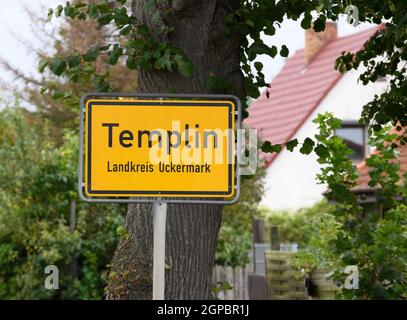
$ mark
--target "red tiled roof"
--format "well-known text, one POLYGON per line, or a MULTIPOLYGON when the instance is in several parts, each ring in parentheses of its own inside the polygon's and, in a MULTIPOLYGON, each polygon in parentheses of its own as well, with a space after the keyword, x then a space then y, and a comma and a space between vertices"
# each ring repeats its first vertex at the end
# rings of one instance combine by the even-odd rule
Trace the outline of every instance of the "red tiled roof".
MULTIPOLYGON (((343 51, 354 52, 363 49, 364 44, 380 27, 375 27, 365 31, 345 37, 335 38, 326 44, 312 61, 306 66, 303 49, 298 51, 288 60, 280 73, 274 78, 268 90, 270 98, 266 97, 266 91, 248 108, 249 116, 244 123, 250 127, 258 129, 261 139, 281 144, 288 142, 334 86, 341 77, 341 73, 334 69, 335 60, 343 51)), ((275 159, 276 153, 265 155, 267 166, 275 159)))

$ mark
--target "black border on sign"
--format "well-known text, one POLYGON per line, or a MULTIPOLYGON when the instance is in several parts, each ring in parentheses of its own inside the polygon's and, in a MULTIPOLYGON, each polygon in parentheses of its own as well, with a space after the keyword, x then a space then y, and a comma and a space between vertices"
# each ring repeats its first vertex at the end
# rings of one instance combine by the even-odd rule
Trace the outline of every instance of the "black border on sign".
POLYGON ((234 118, 234 111, 232 107, 232 101, 225 103, 212 103, 195 101, 183 102, 161 101, 146 101, 140 102, 136 101, 132 102, 124 101, 92 101, 87 104, 87 124, 88 128, 87 141, 88 156, 87 167, 87 192, 89 195, 96 194, 115 194, 119 195, 123 194, 142 195, 153 195, 157 196, 168 195, 217 195, 230 196, 232 191, 232 171, 233 167, 232 160, 233 155, 232 146, 233 144, 232 137, 229 137, 228 154, 228 191, 149 191, 125 190, 92 190, 91 179, 91 172, 92 150, 91 146, 92 136, 92 106, 97 105, 105 105, 130 106, 134 107, 141 106, 174 106, 197 107, 227 107, 229 116, 228 123, 228 129, 232 129, 234 118))

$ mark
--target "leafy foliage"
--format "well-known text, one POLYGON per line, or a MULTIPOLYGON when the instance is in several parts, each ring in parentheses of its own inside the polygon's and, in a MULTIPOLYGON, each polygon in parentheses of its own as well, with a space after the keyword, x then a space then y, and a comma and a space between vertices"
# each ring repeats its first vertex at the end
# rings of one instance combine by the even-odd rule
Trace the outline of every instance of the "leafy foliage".
POLYGON ((232 290, 233 288, 233 286, 229 283, 226 281, 224 282, 217 282, 217 284, 213 285, 212 288, 211 292, 212 296, 211 299, 217 300, 219 295, 222 291, 232 290))
MULTIPOLYGON (((151 35, 147 26, 138 24, 136 18, 132 16, 125 1, 110 2, 106 1, 97 1, 87 3, 77 2, 73 3, 67 2, 63 9, 65 17, 74 20, 87 20, 95 21, 101 26, 108 26, 118 33, 120 40, 113 43, 99 42, 92 46, 83 54, 76 52, 69 56, 49 59, 40 61, 39 71, 43 71, 48 67, 53 74, 70 79, 74 77, 77 81, 93 79, 93 90, 99 92, 107 92, 112 90, 108 80, 109 74, 98 74, 92 64, 101 56, 106 56, 106 64, 113 65, 118 63, 121 57, 126 57, 126 66, 131 70, 138 68, 144 71, 161 70, 173 72, 177 71, 187 78, 193 74, 194 67, 188 58, 178 49, 163 42, 159 42, 151 35), (73 65, 69 65, 69 60, 73 59, 77 62, 73 65)), ((49 17, 55 16, 60 17, 62 11, 50 9, 49 17)), ((145 10, 153 10, 156 1, 148 1, 145 10)), ((161 32, 169 32, 164 28, 161 32)))
MULTIPOLYGON (((364 85, 381 77, 388 76, 392 78, 390 90, 365 106, 363 113, 364 120, 375 128, 380 129, 382 125, 390 121, 404 125, 407 113, 405 108, 406 86, 406 67, 398 68, 406 58, 405 37, 407 33, 407 21, 403 13, 407 5, 404 0, 390 1, 387 6, 379 5, 376 0, 362 1, 358 0, 351 3, 359 8, 359 21, 380 24, 384 18, 388 21, 385 27, 366 43, 364 49, 356 53, 343 53, 336 62, 335 67, 342 72, 357 68, 362 64, 367 68, 360 78, 364 85)), ((285 17, 292 20, 301 20, 301 26, 305 29, 313 28, 317 32, 324 31, 327 19, 337 21, 340 15, 345 13, 349 1, 310 1, 294 0, 270 1, 256 0, 252 1, 240 0, 240 7, 225 19, 225 37, 234 32, 242 34, 241 55, 242 70, 245 77, 244 83, 247 95, 253 98, 258 98, 260 88, 269 87, 265 82, 262 64, 256 60, 259 55, 265 54, 273 58, 279 53, 285 58, 290 54, 286 45, 282 45, 280 50, 275 46, 268 47, 262 39, 261 34, 273 36, 285 17)), ((50 9, 48 16, 49 20, 54 15, 58 17, 64 12, 66 18, 82 20, 90 19, 104 26, 108 25, 118 32, 124 39, 115 43, 99 44, 93 47, 84 55, 75 54, 74 58, 90 63, 96 60, 99 55, 108 55, 107 63, 115 65, 122 55, 127 56, 126 64, 129 69, 177 71, 187 77, 193 74, 193 66, 186 56, 177 48, 172 47, 165 42, 159 42, 152 34, 146 25, 139 25, 134 17, 129 13, 127 1, 116 1, 110 2, 101 0, 87 3, 77 2, 60 6, 56 10, 50 9)), ((81 78, 77 67, 66 67, 68 58, 54 59, 47 62, 42 59, 39 70, 45 70, 47 65, 54 74, 72 79, 81 78)), ((166 13, 162 14, 158 9, 160 1, 150 0, 145 3, 145 10, 154 12, 155 21, 161 26, 160 32, 167 35, 173 31, 164 24, 166 13)), ((90 64, 85 76, 94 78, 94 88, 98 91, 109 91, 108 75, 96 75, 90 64)), ((222 89, 226 93, 233 93, 230 86, 223 81, 209 77, 209 87, 216 92, 222 89)), ((299 151, 307 155, 316 147, 319 152, 324 152, 321 146, 315 146, 311 139, 306 139, 299 151)), ((265 140, 263 152, 280 152, 283 146, 265 140)), ((289 144, 290 150, 294 149, 293 144, 289 144)), ((244 102, 244 110, 248 106, 244 102)), ((245 110, 244 116, 248 115, 245 110)))
POLYGON ((2 160, 0 164, 0 266, 0 299, 45 299, 49 298, 102 299, 104 283, 101 277, 112 257, 118 237, 116 230, 123 222, 124 207, 113 205, 90 205, 80 201, 77 206, 77 222, 74 231, 69 226, 71 200, 77 200, 76 183, 78 137, 66 133, 64 145, 56 148, 48 128, 39 117, 17 108, 11 109, 5 108, 0 113, 0 156, 2 160), (60 289, 56 291, 46 290, 44 286, 45 275, 44 268, 52 264, 59 268, 60 280, 60 289), (76 276, 72 270, 73 263, 79 267, 76 276))
POLYGON ((296 211, 270 211, 266 208, 262 208, 261 213, 264 218, 267 226, 274 225, 278 226, 279 239, 281 243, 297 243, 300 248, 306 248, 310 243, 312 238, 319 234, 319 230, 315 228, 314 224, 321 216, 328 217, 332 209, 330 205, 324 200, 310 207, 300 209, 296 211), (304 226, 308 227, 304 230, 304 226))
POLYGON ((369 184, 375 195, 375 202, 373 206, 362 205, 365 196, 357 196, 351 189, 355 184, 357 178, 356 169, 347 156, 350 151, 342 140, 334 135, 334 129, 340 126, 340 121, 329 114, 319 115, 315 121, 319 126, 320 132, 316 136, 319 143, 328 151, 319 156, 318 160, 323 166, 318 177, 319 181, 328 185, 329 189, 329 198, 335 202, 334 209, 331 214, 334 219, 333 223, 327 224, 323 219, 316 225, 321 234, 311 239, 306 250, 297 255, 296 265, 305 265, 309 268, 313 266, 329 266, 332 270, 332 277, 337 281, 343 283, 345 277, 344 270, 347 265, 357 265, 359 272, 359 289, 342 289, 341 295, 345 298, 388 299, 395 299, 406 298, 407 286, 407 240, 406 179, 401 180, 399 174, 399 164, 397 158, 397 150, 404 135, 392 134, 390 128, 384 128, 371 136, 370 143, 377 151, 366 160, 366 165, 371 167, 369 184), (335 230, 325 233, 334 226, 335 230))
POLYGON ((390 122, 395 126, 398 122, 404 127, 407 123, 407 109, 406 104, 407 88, 406 79, 407 71, 405 63, 407 59, 406 47, 407 23, 405 13, 407 9, 407 3, 404 1, 390 1, 383 5, 369 1, 369 5, 364 4, 365 1, 354 1, 353 4, 363 9, 361 15, 363 20, 379 24, 385 19, 387 20, 382 29, 371 39, 365 45, 365 50, 354 53, 345 52, 337 59, 335 67, 342 72, 358 68, 363 65, 365 70, 360 77, 360 81, 364 84, 375 81, 380 78, 387 77, 390 81, 390 86, 389 90, 380 96, 377 95, 374 100, 368 103, 365 107, 362 114, 363 120, 367 121, 371 124, 373 129, 380 130, 383 126, 390 122), (368 12, 366 7, 370 7, 368 12))
POLYGON ((247 232, 240 232, 236 229, 228 225, 223 225, 220 230, 219 237, 217 244, 216 257, 216 264, 218 265, 235 267, 240 266, 244 267, 250 262, 248 254, 250 252, 252 245, 251 233, 246 231, 247 232))
POLYGON ((300 271, 310 274, 315 267, 333 269, 339 262, 339 256, 334 253, 331 249, 330 244, 337 238, 340 226, 340 222, 336 220, 331 208, 326 212, 321 212, 318 214, 311 217, 305 223, 298 227, 297 232, 306 234, 308 237, 301 248, 293 257, 290 262, 300 271))
POLYGON ((134 91, 137 86, 136 72, 128 68, 125 61, 120 58, 114 66, 107 63, 107 55, 96 57, 89 48, 93 48, 95 43, 109 43, 116 40, 117 36, 111 33, 108 27, 100 27, 97 22, 88 20, 74 20, 70 19, 50 29, 44 22, 43 16, 31 7, 26 6, 25 10, 28 21, 37 35, 35 43, 28 37, 22 37, 17 39, 22 45, 24 50, 29 54, 34 54, 38 59, 38 74, 32 75, 21 66, 12 64, 0 57, 0 65, 16 79, 16 81, 0 83, 0 87, 6 92, 17 92, 23 103, 27 104, 49 120, 53 134, 58 144, 62 142, 63 129, 68 128, 77 131, 78 123, 78 106, 80 97, 87 92, 94 91, 94 85, 101 87, 106 86, 104 82, 108 77, 111 90, 129 92, 134 91), (70 73, 69 78, 55 75, 53 71, 60 75, 65 74, 67 69, 76 71, 70 73), (86 59, 93 62, 83 62, 81 56, 86 55, 86 59), (95 77, 91 77, 91 73, 95 73, 95 77), (67 59, 60 59, 63 55, 67 59))
MULTIPOLYGON (((407 4, 404 0, 398 0, 387 1, 385 5, 374 0, 368 1, 362 0, 350 1, 306 1, 298 0, 268 1, 257 0, 253 1, 241 1, 241 8, 234 13, 226 22, 230 30, 236 30, 254 41, 250 43, 246 40, 242 46, 242 68, 246 77, 245 83, 248 95, 255 98, 259 96, 259 88, 267 86, 261 68, 256 67, 257 74, 254 74, 250 64, 260 55, 265 54, 271 57, 275 57, 279 50, 274 46, 268 47, 261 38, 262 34, 273 36, 285 17, 294 20, 301 19, 301 27, 305 29, 313 28, 317 32, 324 31, 326 19, 337 21, 340 15, 344 14, 346 6, 351 4, 359 8, 359 22, 367 22, 375 24, 381 24, 383 20, 387 21, 382 29, 367 42, 364 49, 354 53, 344 52, 337 60, 335 66, 338 71, 345 72, 363 66, 367 69, 360 75, 360 81, 364 84, 375 81, 380 78, 387 77, 391 84, 388 90, 381 95, 377 95, 374 100, 365 105, 362 115, 363 122, 378 130, 390 121, 395 126, 398 122, 404 127, 407 123, 407 100, 406 68, 407 52, 406 48, 407 22, 405 15, 407 4)), ((265 141, 263 152, 279 152, 283 149, 281 145, 275 145, 270 141, 265 141)), ((310 153, 314 147, 309 140, 305 142, 300 151, 306 154, 310 153)), ((284 57, 288 56, 288 49, 284 44, 280 50, 280 55, 284 57)), ((323 152, 319 146, 318 151, 323 152)))

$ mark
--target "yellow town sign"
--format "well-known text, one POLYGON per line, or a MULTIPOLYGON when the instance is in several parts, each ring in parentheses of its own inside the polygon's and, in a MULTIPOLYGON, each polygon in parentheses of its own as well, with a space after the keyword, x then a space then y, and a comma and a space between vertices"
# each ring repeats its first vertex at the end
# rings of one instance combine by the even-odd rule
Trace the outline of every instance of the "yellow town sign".
POLYGON ((85 113, 85 195, 90 197, 179 197, 228 198, 235 195, 235 117, 237 106, 234 100, 187 100, 139 99, 108 97, 96 97, 88 98, 84 103, 85 113))

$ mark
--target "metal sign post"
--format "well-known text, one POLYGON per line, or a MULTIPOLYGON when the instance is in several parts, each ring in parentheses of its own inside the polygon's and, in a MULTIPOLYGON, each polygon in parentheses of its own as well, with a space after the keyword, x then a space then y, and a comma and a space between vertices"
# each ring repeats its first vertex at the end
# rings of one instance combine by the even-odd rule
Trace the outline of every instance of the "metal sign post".
POLYGON ((166 226, 167 204, 166 202, 154 202, 152 210, 153 212, 153 280, 153 300, 164 300, 165 292, 165 258, 166 226))

